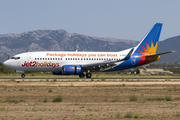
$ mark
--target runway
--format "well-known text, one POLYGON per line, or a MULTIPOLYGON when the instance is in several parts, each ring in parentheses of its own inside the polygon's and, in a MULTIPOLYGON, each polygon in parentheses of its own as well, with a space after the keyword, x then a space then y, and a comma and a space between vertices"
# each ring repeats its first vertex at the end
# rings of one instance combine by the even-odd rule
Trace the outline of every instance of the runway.
POLYGON ((18 77, 2 77, 1 76, 0 81, 45 81, 62 82, 91 82, 89 81, 94 82, 92 81, 101 82, 148 82, 148 81, 152 82, 155 81, 153 82, 159 81, 163 82, 164 81, 175 81, 179 82, 180 81, 180 77, 162 76, 157 76, 159 77, 155 76, 157 77, 114 77, 98 78, 94 77, 90 78, 82 78, 80 79, 77 77, 78 78, 74 77, 28 77, 24 78, 18 77))

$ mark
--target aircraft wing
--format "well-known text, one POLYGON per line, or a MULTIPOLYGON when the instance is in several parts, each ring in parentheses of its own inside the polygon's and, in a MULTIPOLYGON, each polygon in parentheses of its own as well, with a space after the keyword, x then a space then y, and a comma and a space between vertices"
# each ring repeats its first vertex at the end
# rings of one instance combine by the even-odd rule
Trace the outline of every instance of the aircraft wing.
POLYGON ((116 67, 116 63, 119 62, 128 60, 131 56, 132 53, 134 49, 133 47, 128 54, 122 59, 121 60, 111 61, 112 60, 108 61, 105 61, 97 63, 89 64, 81 65, 83 69, 83 70, 98 71, 102 71, 110 69, 114 67, 115 65, 116 67))

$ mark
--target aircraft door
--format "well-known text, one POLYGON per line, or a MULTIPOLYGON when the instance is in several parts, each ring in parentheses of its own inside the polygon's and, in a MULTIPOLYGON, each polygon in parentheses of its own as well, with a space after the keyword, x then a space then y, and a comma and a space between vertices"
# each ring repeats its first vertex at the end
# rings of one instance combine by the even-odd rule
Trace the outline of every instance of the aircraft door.
POLYGON ((32 55, 33 54, 28 54, 27 57, 27 61, 32 61, 33 60, 32 55))

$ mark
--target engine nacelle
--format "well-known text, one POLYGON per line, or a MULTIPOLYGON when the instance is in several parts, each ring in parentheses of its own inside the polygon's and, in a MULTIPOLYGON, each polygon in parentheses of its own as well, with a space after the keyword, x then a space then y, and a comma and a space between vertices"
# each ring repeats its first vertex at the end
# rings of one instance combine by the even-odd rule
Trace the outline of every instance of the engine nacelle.
POLYGON ((56 71, 58 72, 52 72, 53 75, 62 75, 62 72, 56 71))
POLYGON ((62 66, 62 74, 69 75, 74 75, 72 74, 77 75, 82 75, 83 74, 83 70, 81 66, 71 65, 66 65, 62 66))

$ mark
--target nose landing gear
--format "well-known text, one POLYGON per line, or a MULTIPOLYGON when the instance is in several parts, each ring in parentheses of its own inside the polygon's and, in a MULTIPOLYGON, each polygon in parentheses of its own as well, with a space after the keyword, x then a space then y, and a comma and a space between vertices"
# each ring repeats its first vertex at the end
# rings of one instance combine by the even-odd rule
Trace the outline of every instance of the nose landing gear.
POLYGON ((20 75, 22 76, 20 77, 25 78, 25 74, 24 73, 20 75))

